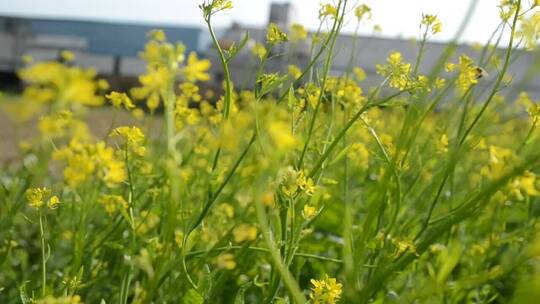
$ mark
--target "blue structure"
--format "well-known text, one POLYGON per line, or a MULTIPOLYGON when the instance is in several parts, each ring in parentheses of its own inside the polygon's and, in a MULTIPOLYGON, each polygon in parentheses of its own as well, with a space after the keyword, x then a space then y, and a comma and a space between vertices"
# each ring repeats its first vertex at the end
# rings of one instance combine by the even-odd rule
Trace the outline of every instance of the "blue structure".
MULTIPOLYGON (((142 50, 147 40, 146 34, 153 29, 162 29, 166 34, 170 42, 181 42, 185 44, 187 51, 198 51, 199 40, 201 33, 201 29, 196 27, 181 26, 145 25, 130 23, 119 23, 95 21, 56 20, 28 18, 22 18, 16 17, 18 21, 23 23, 32 35, 63 35, 80 37, 88 41, 88 53, 118 56, 137 56, 138 52, 142 50)), ((13 17, 0 17, 0 29, 8 27, 9 19, 13 20, 13 17)))

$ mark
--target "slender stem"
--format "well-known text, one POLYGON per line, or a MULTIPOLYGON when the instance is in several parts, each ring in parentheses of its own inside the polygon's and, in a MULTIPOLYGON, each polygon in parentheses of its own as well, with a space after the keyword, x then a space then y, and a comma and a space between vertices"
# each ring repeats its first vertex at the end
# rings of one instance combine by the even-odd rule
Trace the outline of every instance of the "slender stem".
POLYGON ((460 145, 465 141, 468 135, 476 125, 491 102, 495 96, 502 82, 510 63, 511 55, 513 50, 516 28, 520 7, 521 9, 521 0, 518 0, 516 10, 513 21, 511 29, 510 39, 508 47, 506 51, 505 59, 503 67, 497 79, 493 89, 491 93, 485 102, 479 113, 475 117, 473 121, 465 132, 463 136, 460 141, 460 145))
POLYGON ((218 52, 218 55, 220 59, 224 73, 225 89, 224 102, 223 117, 228 120, 230 109, 232 96, 232 92, 233 88, 232 83, 229 67, 223 51, 220 45, 211 23, 211 13, 206 20, 207 26, 209 31, 214 45, 218 52))
POLYGON ((46 262, 47 264, 46 247, 43 220, 43 214, 41 210, 39 210, 39 224, 40 232, 42 260, 42 297, 45 297, 46 293, 46 262))
POLYGON ((299 169, 302 167, 303 163, 308 147, 310 143, 313 132, 316 119, 322 103, 324 94, 325 94, 326 84, 328 77, 329 72, 333 57, 333 52, 338 34, 343 23, 346 5, 347 1, 340 1, 338 5, 337 10, 339 12, 342 4, 343 6, 343 11, 340 16, 336 16, 332 30, 329 36, 332 36, 332 40, 330 42, 330 47, 325 61, 322 78, 322 82, 320 88, 320 93, 318 97, 317 104, 314 110, 310 123, 308 131, 308 135, 306 140, 299 160, 297 166, 299 169))
POLYGON ((280 255, 280 252, 273 241, 272 234, 269 227, 266 213, 264 209, 264 205, 260 199, 257 199, 255 204, 257 217, 261 230, 262 235, 265 242, 268 248, 269 253, 275 267, 279 273, 292 298, 294 299, 294 303, 306 303, 306 300, 299 287, 298 284, 292 275, 289 270, 285 265, 280 255))

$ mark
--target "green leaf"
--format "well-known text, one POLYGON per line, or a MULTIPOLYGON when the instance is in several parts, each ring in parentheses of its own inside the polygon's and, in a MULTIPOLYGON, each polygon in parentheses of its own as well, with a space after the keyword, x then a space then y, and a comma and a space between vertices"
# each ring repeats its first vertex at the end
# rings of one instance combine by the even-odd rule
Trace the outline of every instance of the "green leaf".
POLYGON ((194 289, 189 289, 191 290, 188 290, 182 299, 182 304, 201 304, 204 302, 204 298, 194 289))

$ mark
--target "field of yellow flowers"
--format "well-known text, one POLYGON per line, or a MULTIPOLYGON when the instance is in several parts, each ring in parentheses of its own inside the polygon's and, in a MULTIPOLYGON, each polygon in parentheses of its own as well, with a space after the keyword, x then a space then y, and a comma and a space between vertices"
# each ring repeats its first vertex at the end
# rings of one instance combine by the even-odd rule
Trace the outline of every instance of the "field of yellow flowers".
POLYGON ((417 62, 406 62, 399 52, 390 52, 386 62, 373 63, 383 80, 377 87, 363 87, 364 72, 358 67, 340 76, 330 76, 335 43, 345 20, 371 18, 371 8, 344 0, 322 5, 319 14, 322 25, 312 38, 312 57, 306 69, 290 66, 289 74, 265 73, 265 66, 276 46, 308 37, 302 25, 284 30, 273 24, 268 27, 265 45, 255 45, 252 51, 260 63, 251 91, 238 91, 232 82, 228 64, 246 44, 241 41, 227 49, 222 49, 213 31, 212 16, 233 8, 230 0, 209 0, 200 5, 224 73, 223 89, 217 93, 202 89, 211 63, 186 52, 182 43, 170 43, 162 31, 153 31, 141 56, 147 63, 147 72, 139 77, 140 85, 126 92, 110 91, 108 83, 98 78, 93 70, 73 66, 73 53, 62 52, 63 62, 31 62, 17 74, 26 85, 21 95, 3 94, 0 107, 21 121, 20 128, 36 127, 36 136, 20 141, 18 158, 0 166, 0 303, 190 303, 538 303, 540 296, 540 206, 540 179, 539 104, 522 91, 511 100, 512 78, 507 72, 519 51, 534 51, 540 25, 539 1, 504 0, 499 3, 501 22, 489 42, 475 54, 454 54, 455 46, 450 43, 429 75, 418 73, 426 42, 444 28, 435 15, 422 15, 417 62), (96 136, 90 130, 85 117, 97 107, 113 114, 133 116, 134 125, 119 126, 113 117, 106 136, 96 136), (488 72, 496 77, 481 90, 477 86, 488 72))

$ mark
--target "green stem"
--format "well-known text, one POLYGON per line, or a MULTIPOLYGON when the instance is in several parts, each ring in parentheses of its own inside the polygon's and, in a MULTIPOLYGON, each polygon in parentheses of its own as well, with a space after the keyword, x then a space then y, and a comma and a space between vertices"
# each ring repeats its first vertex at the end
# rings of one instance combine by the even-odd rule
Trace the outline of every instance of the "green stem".
POLYGON ((340 16, 336 16, 333 27, 329 35, 332 36, 332 40, 330 42, 330 47, 325 61, 322 78, 322 82, 320 86, 320 94, 317 101, 317 104, 312 115, 309 127, 307 139, 306 140, 299 160, 297 166, 298 169, 302 168, 304 159, 314 130, 314 126, 322 103, 324 94, 325 94, 326 84, 328 77, 329 72, 333 57, 333 52, 335 45, 336 40, 343 22, 346 8, 346 1, 340 1, 338 5, 337 10, 339 12, 343 4, 342 12, 340 16))
POLYGON ((39 210, 39 226, 40 230, 41 248, 42 254, 41 259, 42 265, 42 297, 45 297, 46 293, 46 262, 47 264, 46 247, 43 220, 43 215, 41 210, 39 210))
POLYGON ((223 51, 220 45, 213 28, 211 24, 211 13, 206 20, 207 26, 213 43, 218 52, 218 55, 221 62, 224 73, 225 89, 224 102, 223 117, 227 120, 229 116, 233 89, 231 77, 229 67, 223 51))

